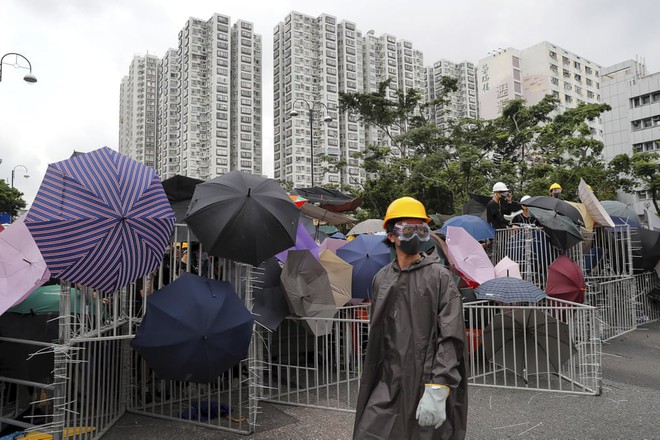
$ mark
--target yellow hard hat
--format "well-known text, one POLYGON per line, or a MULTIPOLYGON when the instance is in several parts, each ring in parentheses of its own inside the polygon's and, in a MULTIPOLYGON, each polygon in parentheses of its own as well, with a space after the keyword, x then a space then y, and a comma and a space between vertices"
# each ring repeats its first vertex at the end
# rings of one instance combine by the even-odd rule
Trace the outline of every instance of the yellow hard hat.
POLYGON ((402 197, 392 202, 388 207, 383 224, 383 228, 386 228, 387 222, 390 220, 400 218, 418 218, 423 220, 428 223, 432 220, 427 216, 425 208, 423 204, 417 200, 411 197, 402 197))
POLYGON ((188 247, 188 242, 183 242, 181 247, 183 248, 181 249, 187 249, 188 247))
POLYGON ((558 183, 554 183, 550 186, 549 190, 552 190, 557 189, 561 190, 562 188, 558 183))

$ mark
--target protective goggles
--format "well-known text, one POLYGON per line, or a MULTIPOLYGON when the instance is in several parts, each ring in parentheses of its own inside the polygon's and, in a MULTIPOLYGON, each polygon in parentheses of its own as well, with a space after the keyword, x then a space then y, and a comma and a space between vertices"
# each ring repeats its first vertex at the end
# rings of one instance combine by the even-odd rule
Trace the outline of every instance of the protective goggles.
POLYGON ((417 224, 398 223, 394 225, 394 231, 399 239, 405 241, 411 240, 415 235, 422 241, 426 241, 430 239, 430 229, 428 225, 424 223, 417 224))

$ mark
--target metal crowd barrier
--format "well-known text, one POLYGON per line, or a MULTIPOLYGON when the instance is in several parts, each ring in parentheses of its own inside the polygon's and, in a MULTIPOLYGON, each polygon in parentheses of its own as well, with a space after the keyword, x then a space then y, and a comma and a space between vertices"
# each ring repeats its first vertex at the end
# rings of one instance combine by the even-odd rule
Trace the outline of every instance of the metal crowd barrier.
POLYGON ((648 272, 634 275, 635 291, 635 295, 634 302, 636 307, 638 324, 641 324, 660 320, 660 297, 653 298, 649 295, 655 288, 659 288, 659 284, 658 275, 654 272, 648 272))
POLYGON ((485 301, 466 303, 464 309, 468 339, 469 365, 469 384, 473 385, 506 388, 517 388, 578 394, 598 395, 601 391, 601 379, 602 351, 599 326, 594 307, 548 298, 536 303, 502 304, 485 301))
POLYGON ((585 240, 583 244, 584 264, 585 276, 600 277, 614 277, 618 276, 625 277, 633 275, 633 249, 637 246, 632 242, 630 225, 622 225, 614 228, 603 226, 595 226, 592 234, 584 234, 585 240))
POLYGON ((601 339, 605 341, 616 337, 633 330, 638 326, 637 318, 636 301, 637 293, 635 279, 630 275, 629 277, 600 278, 593 277, 587 278, 588 288, 585 297, 585 302, 597 309, 598 318, 602 323, 601 339))

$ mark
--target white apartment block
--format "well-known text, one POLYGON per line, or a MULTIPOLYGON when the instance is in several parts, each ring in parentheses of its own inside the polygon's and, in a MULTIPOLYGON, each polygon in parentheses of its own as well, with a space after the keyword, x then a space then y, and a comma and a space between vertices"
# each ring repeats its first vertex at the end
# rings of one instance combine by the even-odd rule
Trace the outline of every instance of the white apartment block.
POLYGON ((180 173, 181 138, 180 133, 180 81, 180 66, 178 54, 176 49, 169 49, 160 61, 158 85, 158 125, 157 130, 158 160, 157 169, 159 176, 164 180, 180 173))
POLYGON ((292 11, 274 30, 274 171, 276 179, 291 183, 297 187, 326 184, 362 184, 366 177, 360 161, 353 154, 362 152, 367 144, 389 145, 389 138, 374 128, 366 129, 355 117, 339 113, 339 93, 359 93, 377 90, 378 84, 388 78, 393 78, 388 94, 394 99, 398 88, 417 88, 423 93, 425 82, 422 53, 413 49, 410 42, 388 35, 376 36, 372 30, 364 36, 351 21, 338 21, 336 17, 326 14, 315 17, 292 11), (344 167, 333 167, 331 162, 344 162, 344 167), (313 111, 310 127, 310 105, 313 111), (313 155, 311 149, 311 136, 313 136, 313 155), (333 120, 328 122, 323 120, 328 116, 333 120), (291 117, 292 109, 298 113, 291 117), (333 158, 329 163, 324 157, 333 158), (314 169, 312 173, 312 154, 314 169))
MULTIPOLYGON (((604 155, 607 161, 620 154, 626 154, 631 155, 635 152, 653 152, 660 153, 660 72, 648 75, 645 64, 638 61, 629 60, 612 66, 600 69, 602 101, 612 106, 612 110, 604 113, 602 117, 603 122, 605 147, 604 155)), ((650 200, 650 194, 641 189, 632 194, 619 194, 619 200, 632 205, 638 214, 644 214, 645 207, 654 213, 654 207, 650 200)))
POLYGON ((156 168, 157 101, 159 58, 152 55, 134 56, 129 69, 129 75, 122 78, 120 86, 119 144, 119 151, 124 154, 141 162, 152 168, 156 168))
MULTIPOLYGON (((559 110, 576 107, 580 102, 591 103, 601 103, 600 80, 599 72, 601 66, 587 59, 548 42, 544 41, 528 48, 521 50, 510 48, 497 50, 487 57, 480 60, 478 64, 478 79, 479 113, 481 118, 493 119, 501 115, 502 108, 508 100, 524 98, 529 106, 536 104, 547 94, 553 94, 559 98, 560 104, 559 110)), ((602 129, 599 121, 592 125, 592 130, 596 136, 602 137, 602 129)))
POLYGON ((479 117, 478 108, 476 67, 472 62, 464 61, 459 64, 442 58, 426 69, 426 100, 431 101, 440 97, 442 77, 449 77, 457 79, 458 90, 450 95, 448 105, 434 105, 430 110, 430 117, 437 127, 447 130, 451 122, 466 118, 475 118, 479 117))

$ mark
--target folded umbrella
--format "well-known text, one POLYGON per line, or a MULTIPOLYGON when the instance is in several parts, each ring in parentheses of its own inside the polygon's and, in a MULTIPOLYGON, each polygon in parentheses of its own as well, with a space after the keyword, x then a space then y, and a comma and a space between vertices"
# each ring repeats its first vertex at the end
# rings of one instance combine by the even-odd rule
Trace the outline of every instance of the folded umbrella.
POLYGON ((299 223, 297 229, 296 236, 296 240, 294 246, 276 254, 275 257, 280 261, 285 262, 287 258, 288 252, 295 250, 301 250, 308 249, 317 260, 319 258, 320 250, 319 246, 310 235, 307 231, 304 226, 299 223))
POLYGON ((288 303, 281 287, 280 277, 282 270, 279 264, 274 257, 270 257, 253 270, 253 307, 252 312, 255 318, 255 321, 272 331, 278 330, 277 329, 289 313, 288 303))
POLYGON ((520 271, 519 264, 512 260, 508 256, 504 256, 495 266, 495 278, 510 277, 522 279, 520 271))
POLYGON ((640 226, 639 218, 637 214, 630 206, 618 201, 602 201, 601 203, 606 212, 609 214, 615 225, 628 225, 633 228, 640 226))
POLYGON ((335 302, 338 308, 343 306, 351 300, 352 294, 352 275, 353 267, 348 263, 337 256, 330 250, 325 250, 320 254, 319 261, 328 274, 330 284, 335 302))
POLYGON ((523 302, 536 302, 546 297, 545 293, 535 285, 528 281, 519 278, 507 277, 502 277, 486 281, 475 289, 476 296, 480 299, 491 300, 508 303, 523 302))
POLYGON ((581 177, 578 187, 579 196, 587 211, 596 223, 614 228, 615 224, 610 216, 593 192, 583 179, 581 177))
POLYGON ((157 374, 159 378, 204 383, 215 381, 220 375, 234 366, 246 357, 253 330, 253 317, 235 293, 230 283, 201 277, 188 273, 183 273, 179 278, 153 294, 148 298, 146 313, 131 344, 157 374))
POLYGON ((586 284, 584 279, 584 275, 581 269, 575 262, 565 255, 560 255, 548 268, 548 277, 546 287, 546 294, 551 297, 578 303, 584 303, 585 298, 586 284))
POLYGON ((542 226, 549 239, 551 245, 563 250, 567 250, 584 240, 577 225, 569 218, 552 211, 529 207, 530 211, 536 218, 542 226))
POLYGON ((488 239, 493 239, 495 235, 495 230, 489 223, 482 219, 473 215, 461 215, 459 216, 453 217, 445 221, 440 231, 446 235, 448 226, 461 227, 467 231, 475 240, 480 241, 488 239))
POLYGON ((0 234, 0 315, 15 304, 19 303, 50 278, 50 272, 41 253, 24 222, 25 214, 16 220, 0 234))
POLYGON ((583 218, 578 210, 563 200, 557 198, 544 196, 533 196, 526 200, 525 204, 530 207, 541 208, 541 209, 554 211, 569 218, 577 225, 583 225, 583 218))
POLYGON ((380 232, 384 230, 383 225, 383 220, 379 219, 367 219, 355 225, 346 235, 348 236, 353 235, 370 234, 374 234, 380 232))
POLYGON ((300 318, 313 318, 303 320, 305 327, 316 337, 329 334, 333 328, 331 319, 335 316, 337 309, 327 272, 308 250, 296 250, 290 252, 281 274, 281 282, 292 313, 300 318))
POLYGON ((374 235, 362 234, 336 251, 337 256, 353 266, 352 283, 352 294, 353 298, 366 299, 370 299, 372 295, 371 289, 373 279, 377 272, 386 265, 390 263, 390 250, 388 245, 384 241, 384 236, 374 235))
POLYGON ((300 212, 288 195, 276 181, 238 171, 234 171, 197 185, 185 220, 210 255, 227 258, 257 266, 268 258, 294 245, 300 212))
POLYGON ((446 241, 448 249, 448 256, 458 270, 465 276, 477 283, 481 284, 495 277, 495 270, 493 265, 481 244, 462 228, 450 226, 447 229, 447 237, 446 241))
POLYGON ((175 218, 155 170, 106 147, 49 165, 25 222, 54 277, 109 293, 127 285, 157 268, 161 264, 173 230, 175 218))

